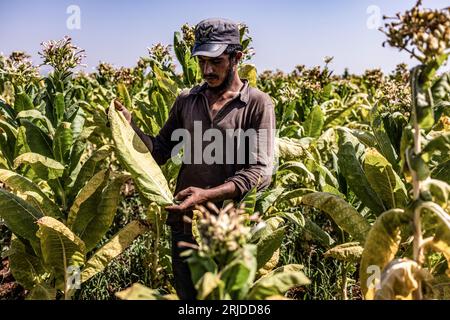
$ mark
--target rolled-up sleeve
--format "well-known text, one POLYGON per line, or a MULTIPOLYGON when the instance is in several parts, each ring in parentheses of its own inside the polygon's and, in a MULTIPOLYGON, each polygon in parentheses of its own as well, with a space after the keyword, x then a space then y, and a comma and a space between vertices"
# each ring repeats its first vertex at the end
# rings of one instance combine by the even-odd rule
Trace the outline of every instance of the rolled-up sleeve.
POLYGON ((255 139, 251 139, 250 146, 250 159, 255 159, 251 163, 246 165, 243 169, 239 170, 232 176, 224 181, 234 183, 242 196, 257 185, 257 190, 263 189, 270 185, 272 178, 274 162, 275 121, 274 106, 269 96, 266 96, 263 103, 257 106, 251 120, 251 128, 256 131, 255 139))

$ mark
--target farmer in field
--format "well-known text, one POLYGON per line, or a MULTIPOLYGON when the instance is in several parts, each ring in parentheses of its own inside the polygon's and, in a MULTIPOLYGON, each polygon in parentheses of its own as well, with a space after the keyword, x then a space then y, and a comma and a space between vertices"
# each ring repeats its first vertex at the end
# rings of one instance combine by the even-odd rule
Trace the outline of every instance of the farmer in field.
POLYGON ((192 210, 197 205, 212 202, 219 205, 226 199, 238 200, 256 185, 259 190, 267 187, 271 181, 273 161, 275 119, 273 103, 268 95, 255 88, 249 86, 248 81, 238 76, 238 64, 243 55, 238 25, 226 19, 208 19, 200 22, 195 28, 195 44, 191 55, 198 57, 204 83, 180 94, 172 107, 167 121, 156 137, 146 135, 135 125, 128 110, 116 101, 115 105, 123 114, 146 145, 157 163, 161 165, 174 155, 174 149, 179 142, 179 137, 188 134, 184 147, 184 158, 177 180, 175 197, 180 203, 166 208, 169 212, 168 223, 171 227, 173 268, 176 291, 181 299, 195 299, 196 291, 192 282, 188 266, 179 255, 184 250, 176 245, 180 241, 195 243, 192 235, 191 226, 183 221, 183 215, 192 216, 192 210), (230 137, 232 141, 239 141, 238 145, 229 145, 230 137), (211 143, 215 143, 216 148, 211 148, 211 143))

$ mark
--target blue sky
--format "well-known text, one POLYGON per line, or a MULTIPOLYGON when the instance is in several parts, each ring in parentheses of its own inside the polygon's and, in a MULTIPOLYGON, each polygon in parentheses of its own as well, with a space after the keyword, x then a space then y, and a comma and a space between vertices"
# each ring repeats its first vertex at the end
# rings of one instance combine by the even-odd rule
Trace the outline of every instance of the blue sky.
MULTIPOLYGON (((23 50, 31 54, 35 63, 40 63, 38 52, 42 41, 61 38, 65 35, 72 36, 75 44, 86 50, 88 71, 95 67, 99 61, 106 61, 118 66, 133 66, 139 57, 147 54, 146 48, 157 42, 168 44, 172 43, 173 33, 184 23, 194 24, 207 17, 224 17, 240 22, 244 22, 249 26, 256 54, 252 61, 260 72, 267 69, 289 71, 299 64, 310 66, 321 64, 324 56, 335 56, 331 67, 339 74, 347 67, 354 73, 362 73, 365 69, 378 67, 386 71, 392 70, 397 63, 404 62, 414 65, 406 53, 399 53, 396 49, 380 46, 386 37, 379 31, 368 27, 367 22, 376 21, 376 12, 369 9, 379 8, 381 14, 392 15, 396 12, 410 8, 417 0, 346 0, 336 1, 326 0, 304 1, 282 0, 272 1, 240 0, 213 1, 201 0, 132 1, 80 0, 36 0, 32 1, 18 0, 12 1, 0 0, 0 52, 7 54, 15 50, 23 50), (78 5, 81 11, 81 30, 69 30, 66 26, 66 22, 70 15, 66 12, 68 5, 78 5)), ((425 7, 442 8, 448 5, 448 0, 424 0, 425 7)))

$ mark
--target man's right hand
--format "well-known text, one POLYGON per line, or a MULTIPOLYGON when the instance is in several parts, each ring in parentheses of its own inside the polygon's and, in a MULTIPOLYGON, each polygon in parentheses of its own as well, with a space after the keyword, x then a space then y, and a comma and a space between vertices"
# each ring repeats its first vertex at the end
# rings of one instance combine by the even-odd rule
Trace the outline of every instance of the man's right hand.
POLYGON ((121 111, 127 121, 131 124, 132 117, 130 112, 126 109, 126 107, 121 104, 118 100, 114 100, 114 105, 116 109, 116 110, 121 111))

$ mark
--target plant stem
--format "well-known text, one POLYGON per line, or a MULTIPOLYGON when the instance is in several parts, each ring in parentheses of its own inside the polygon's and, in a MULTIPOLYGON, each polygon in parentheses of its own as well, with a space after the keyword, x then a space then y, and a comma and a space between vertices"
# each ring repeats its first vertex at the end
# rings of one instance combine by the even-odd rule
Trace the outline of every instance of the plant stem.
POLYGON ((160 217, 159 213, 155 213, 155 233, 156 233, 154 242, 153 251, 153 256, 152 275, 153 279, 153 283, 157 276, 157 270, 159 255, 158 248, 159 250, 159 244, 160 234, 159 223, 160 217))
POLYGON ((342 289, 342 299, 344 300, 348 300, 347 291, 347 262, 343 261, 345 262, 342 262, 342 289))
MULTIPOLYGON (((420 73, 418 72, 421 68, 417 67, 412 72, 411 76, 412 102, 412 111, 414 127, 414 156, 419 156, 421 149, 421 140, 420 127, 417 115, 417 80, 420 73)), ((421 210, 415 207, 413 215, 413 227, 414 231, 413 252, 413 259, 421 266, 422 257, 421 256, 422 240, 421 220, 420 216, 421 210)), ((412 174, 413 184, 413 200, 416 201, 419 199, 420 195, 421 184, 416 171, 410 168, 412 174)), ((414 299, 418 300, 422 300, 422 290, 421 281, 418 279, 418 289, 413 294, 414 299)))

